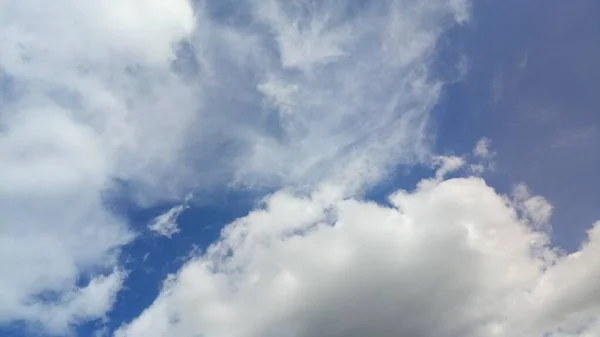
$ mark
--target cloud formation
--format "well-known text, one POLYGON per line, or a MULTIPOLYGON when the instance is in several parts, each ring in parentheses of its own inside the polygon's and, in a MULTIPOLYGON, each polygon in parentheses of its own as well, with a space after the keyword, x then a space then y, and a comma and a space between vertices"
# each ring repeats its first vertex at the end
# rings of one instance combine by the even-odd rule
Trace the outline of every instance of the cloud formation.
POLYGON ((429 75, 428 66, 432 60, 438 36, 453 23, 458 6, 444 1, 432 1, 424 4, 402 1, 371 2, 361 6, 344 2, 290 2, 269 0, 265 1, 251 1, 248 10, 252 15, 236 27, 211 26, 214 36, 199 36, 194 43, 196 50, 206 48, 207 40, 214 38, 226 43, 237 47, 234 59, 228 54, 203 53, 204 61, 211 66, 212 73, 223 71, 229 73, 251 69, 255 77, 233 76, 240 81, 226 84, 234 86, 236 95, 224 97, 232 90, 209 91, 215 96, 230 101, 229 109, 222 113, 238 121, 232 132, 219 135, 228 139, 241 153, 233 159, 232 179, 243 185, 282 185, 315 184, 325 179, 345 180, 360 185, 362 181, 375 180, 392 164, 409 163, 422 159, 429 154, 426 124, 430 109, 436 104, 441 85, 429 75), (238 107, 240 93, 247 95, 242 107, 238 107))
POLYGON ((99 2, 60 0, 49 5, 42 0, 0 2, 0 98, 0 212, 2 219, 0 227, 0 324, 23 322, 37 333, 67 335, 74 324, 102 317, 111 307, 125 276, 118 266, 119 248, 134 238, 125 221, 113 213, 104 194, 113 187, 115 179, 129 180, 134 175, 153 174, 153 167, 160 167, 165 156, 161 148, 173 148, 169 141, 154 141, 157 135, 172 131, 173 117, 159 123, 157 111, 161 103, 145 92, 158 89, 164 94, 173 77, 168 70, 174 57, 172 46, 190 34, 195 24, 192 8, 187 1, 105 1, 99 2), (131 77, 136 67, 154 69, 150 80, 131 77))
MULTIPOLYGON (((181 198, 192 189, 209 190, 227 185, 283 189, 266 198, 263 207, 225 227, 222 238, 167 280, 160 296, 141 316, 115 333, 121 337, 154 336, 375 336, 588 337, 598 335, 600 223, 591 228, 588 241, 575 254, 560 254, 549 245, 551 204, 541 196, 534 196, 521 184, 510 198, 497 193, 476 177, 445 180, 445 175, 466 165, 462 157, 435 157, 431 150, 427 122, 443 85, 430 72, 438 38, 451 26, 468 20, 469 2, 460 0, 393 0, 365 2, 249 0, 245 1, 127 0, 89 1, 57 0, 50 6, 39 0, 0 2, 0 215, 0 271, 11 271, 0 276, 0 324, 24 321, 45 332, 62 336, 78 323, 103 317, 110 310, 127 273, 119 267, 119 249, 135 238, 125 220, 114 213, 109 194, 127 192, 140 206, 181 198), (435 177, 422 182, 416 191, 397 191, 386 206, 347 197, 383 177, 391 166, 432 160, 439 166, 435 177)), ((177 206, 150 224, 149 228, 169 237, 178 231, 175 220, 185 206, 177 206)), ((482 161, 469 167, 478 174, 494 165, 489 139, 479 141, 472 155, 482 161)))
MULTIPOLYGON (((116 332, 117 337, 192 336, 229 336, 233 337, 274 336, 421 336, 425 337, 448 336, 498 337, 553 336, 588 337, 598 331, 597 319, 600 308, 598 293, 600 222, 589 231, 589 241, 577 252, 565 255, 551 248, 547 232, 537 226, 535 217, 520 216, 519 205, 506 196, 499 195, 480 178, 456 178, 422 184, 414 191, 399 190, 389 197, 390 207, 344 197, 336 188, 325 187, 309 196, 301 196, 282 191, 269 196, 262 207, 228 225, 223 231, 221 239, 167 280, 159 297, 140 317, 116 332)), ((523 204, 542 197, 528 195, 523 204)))
POLYGON ((54 1, 51 6, 40 0, 0 2, 0 83, 2 103, 0 110, 0 209, 3 219, 0 228, 0 270, 11 270, 0 278, 0 324, 23 321, 54 334, 67 334, 73 324, 105 315, 125 275, 118 267, 119 249, 135 238, 124 220, 114 213, 110 195, 126 192, 141 206, 180 197, 197 187, 206 190, 227 184, 276 188, 284 185, 311 188, 324 181, 344 182, 350 191, 362 188, 365 182, 377 180, 393 164, 411 163, 429 156, 427 126, 428 113, 436 103, 442 85, 429 75, 428 66, 434 55, 437 38, 450 26, 467 18, 468 2, 435 0, 424 2, 394 0, 366 3, 336 2, 243 1, 223 7, 221 1, 154 0, 54 1), (95 308, 82 316, 80 307, 95 308))

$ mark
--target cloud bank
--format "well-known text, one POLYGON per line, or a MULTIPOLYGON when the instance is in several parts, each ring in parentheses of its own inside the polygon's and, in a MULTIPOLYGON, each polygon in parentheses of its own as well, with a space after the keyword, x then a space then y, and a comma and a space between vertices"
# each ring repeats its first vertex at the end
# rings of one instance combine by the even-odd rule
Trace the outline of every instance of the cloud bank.
POLYGON ((528 196, 515 200, 498 194, 480 178, 456 178, 442 181, 427 181, 414 191, 399 190, 389 197, 390 207, 341 196, 338 189, 327 187, 305 197, 282 191, 269 196, 260 208, 226 226, 220 240, 209 247, 205 253, 189 261, 178 273, 167 280, 159 297, 139 318, 117 331, 117 337, 158 336, 228 336, 235 337, 272 336, 450 336, 506 337, 535 336, 594 336, 598 331, 597 319, 600 306, 598 283, 600 268, 596 258, 600 245, 600 222, 589 231, 589 241, 577 252, 566 255, 551 249, 547 232, 540 230, 535 222, 540 217, 520 216, 520 208, 546 201, 541 196, 528 196))

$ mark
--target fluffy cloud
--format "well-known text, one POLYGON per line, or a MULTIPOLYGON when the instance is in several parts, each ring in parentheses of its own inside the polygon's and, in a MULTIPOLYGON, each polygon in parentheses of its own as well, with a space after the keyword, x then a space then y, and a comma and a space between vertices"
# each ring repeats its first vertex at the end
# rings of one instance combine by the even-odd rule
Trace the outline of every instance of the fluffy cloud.
POLYGON ((0 20, 4 38, 3 43, 3 61, 12 60, 11 72, 27 56, 26 62, 31 62, 27 66, 23 65, 21 71, 32 72, 31 65, 43 61, 36 58, 43 56, 37 53, 45 51, 52 65, 60 66, 59 61, 75 61, 79 58, 105 63, 113 53, 127 57, 132 61, 164 66, 174 59, 173 45, 193 31, 195 23, 191 5, 187 0, 131 0, 117 1, 113 0, 100 2, 65 0, 55 1, 53 6, 44 6, 45 2, 38 0, 28 0, 17 2, 3 2, 0 20))
POLYGON ((459 178, 426 184, 414 191, 398 191, 389 198, 391 206, 343 198, 337 190, 330 187, 304 197, 281 191, 267 198, 263 207, 232 223, 223 230, 221 239, 167 280, 159 297, 139 318, 117 331, 117 337, 188 336, 222 336, 241 337, 264 336, 451 336, 505 337, 524 336, 592 336, 600 309, 600 299, 597 295, 600 266, 596 258, 600 244, 600 222, 590 231, 589 240, 577 253, 562 256, 549 246, 547 233, 539 230, 526 218, 520 217, 516 207, 508 197, 499 195, 480 178, 459 178))
POLYGON ((159 133, 170 131, 171 122, 158 122, 156 108, 163 109, 151 94, 143 94, 133 88, 143 82, 127 75, 127 68, 137 66, 156 69, 146 89, 155 89, 174 79, 166 71, 174 57, 173 46, 192 32, 194 26, 193 13, 188 1, 55 1, 50 5, 43 1, 29 0, 0 3, 0 85, 2 89, 0 111, 0 208, 2 216, 0 230, 0 324, 23 321, 37 333, 68 334, 72 325, 104 316, 111 307, 126 274, 118 268, 119 248, 134 238, 125 221, 111 211, 104 194, 114 186, 114 179, 125 179, 141 173, 155 175, 145 166, 160 167, 161 147, 174 148, 168 141, 163 145, 151 140, 159 133))
POLYGON ((223 13, 217 1, 156 0, 58 1, 25 0, 0 2, 0 163, 0 213, 3 219, 0 228, 0 325, 22 320, 53 334, 66 334, 73 324, 105 315, 125 275, 118 267, 119 249, 134 238, 124 219, 113 213, 110 194, 124 190, 141 206, 181 197, 194 188, 206 190, 225 184, 312 187, 323 181, 336 181, 354 191, 379 178, 391 165, 411 163, 429 156, 427 128, 428 113, 437 101, 441 86, 427 71, 439 36, 449 27, 466 19, 468 4, 464 1, 377 1, 355 9, 355 4, 338 2, 242 1, 223 13))

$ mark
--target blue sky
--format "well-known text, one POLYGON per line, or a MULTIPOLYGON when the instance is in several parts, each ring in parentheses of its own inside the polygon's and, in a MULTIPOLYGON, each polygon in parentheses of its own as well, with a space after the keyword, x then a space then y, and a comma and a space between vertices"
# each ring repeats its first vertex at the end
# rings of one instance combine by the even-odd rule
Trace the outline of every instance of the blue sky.
POLYGON ((596 1, 515 0, 255 1, 122 0, 92 1, 55 0, 52 7, 40 0, 25 0, 0 3, 0 187, 0 336, 160 337, 371 336, 591 337, 600 334, 600 262, 600 219, 597 168, 600 163, 600 103, 596 88, 600 75, 600 4, 596 1))
MULTIPOLYGON (((471 54, 474 66, 469 79, 461 83, 448 94, 448 99, 459 104, 464 113, 448 113, 448 118, 457 124, 448 133, 472 133, 464 129, 474 124, 479 134, 493 139, 498 156, 500 175, 509 183, 524 181, 534 190, 553 202, 555 209, 553 219, 556 241, 569 250, 576 249, 585 236, 584 232, 597 217, 594 205, 600 201, 596 192, 599 187, 594 168, 599 160, 597 148, 598 100, 592 88, 600 75, 598 61, 599 45, 594 41, 600 29, 596 16, 599 10, 598 4, 592 1, 585 1, 569 4, 559 1, 540 2, 534 1, 497 3, 485 0, 480 6, 481 15, 473 18, 478 29, 470 32, 471 54), (493 81, 503 82, 498 99, 494 98, 493 81)), ((445 140, 439 144, 446 150, 461 146, 445 140)))

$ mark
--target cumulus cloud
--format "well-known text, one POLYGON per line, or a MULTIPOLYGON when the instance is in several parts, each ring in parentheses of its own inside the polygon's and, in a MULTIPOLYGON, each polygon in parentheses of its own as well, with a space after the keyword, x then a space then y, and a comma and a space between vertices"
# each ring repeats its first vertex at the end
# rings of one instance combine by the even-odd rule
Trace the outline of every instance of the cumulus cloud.
POLYGON ((301 196, 282 191, 269 196, 262 207, 228 225, 222 232, 222 237, 202 254, 189 261, 177 274, 170 277, 156 301, 136 319, 116 332, 117 337, 190 336, 222 336, 241 337, 264 336, 459 336, 495 337, 590 336, 598 329, 595 322, 600 312, 600 299, 597 295, 600 266, 597 260, 600 222, 589 232, 589 241, 577 252, 563 256, 550 247, 547 233, 538 229, 529 217, 523 217, 509 197, 498 194, 480 178, 457 178, 422 185, 415 191, 400 190, 389 197, 390 206, 348 198, 330 186, 308 196, 301 196))
MULTIPOLYGON (((0 138, 0 212, 2 219, 0 232, 0 324, 18 320, 25 320, 57 334, 64 334, 72 323, 101 316, 110 308, 110 300, 119 287, 121 277, 111 272, 116 264, 118 248, 133 238, 122 220, 106 209, 100 192, 107 183, 106 170, 107 164, 102 156, 99 141, 87 127, 70 121, 60 109, 48 109, 39 114, 23 110, 6 125, 0 138), (89 285, 76 286, 83 273, 93 278, 89 285)), ((3 123, 10 119, 4 114, 3 123)))
POLYGON ((114 214, 109 195, 124 190, 141 206, 183 197, 192 188, 207 190, 225 184, 277 187, 284 185, 312 188, 325 180, 342 184, 352 191, 380 178, 393 164, 408 164, 429 156, 427 125, 430 110, 436 104, 442 84, 427 71, 439 36, 449 27, 468 18, 467 1, 375 1, 360 8, 345 2, 242 1, 232 6, 230 12, 215 11, 218 1, 157 0, 58 1, 25 0, 0 2, 0 98, 0 214, 0 271, 11 270, 0 277, 0 324, 23 320, 54 334, 68 334, 71 325, 104 316, 125 275, 118 271, 119 249, 134 238, 125 220, 114 214))
MULTIPOLYGON (((167 71, 174 56, 173 46, 191 33, 194 27, 194 16, 188 1, 106 1, 100 2, 60 0, 49 5, 42 0, 0 2, 0 86, 3 90, 0 109, 0 211, 2 218, 0 229, 0 325, 20 321, 40 333, 67 335, 74 324, 102 317, 109 310, 126 274, 117 269, 119 249, 134 238, 125 221, 110 210, 104 194, 114 186, 115 179, 129 180, 134 175, 142 180, 170 156, 171 143, 154 141, 157 135, 172 131, 172 123, 182 121, 176 117, 159 122, 165 105, 149 92, 174 81, 167 71), (153 70, 146 79, 133 79, 137 67, 153 70)), ((179 100, 182 94, 175 94, 172 98, 179 100)))

